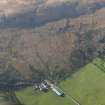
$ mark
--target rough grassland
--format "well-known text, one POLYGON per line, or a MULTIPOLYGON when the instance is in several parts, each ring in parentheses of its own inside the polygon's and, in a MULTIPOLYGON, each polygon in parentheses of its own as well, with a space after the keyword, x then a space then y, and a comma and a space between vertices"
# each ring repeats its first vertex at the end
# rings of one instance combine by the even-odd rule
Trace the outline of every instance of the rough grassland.
POLYGON ((74 97, 83 105, 105 105, 105 73, 102 72, 102 71, 92 64, 88 64, 87 66, 82 69, 78 72, 74 74, 71 78, 67 80, 62 82, 61 85, 62 89, 63 87, 64 89, 67 93, 72 95, 74 97))
POLYGON ((18 96, 20 100, 23 104, 28 105, 76 105, 72 102, 70 101, 72 100, 68 100, 65 96, 65 98, 56 96, 55 94, 51 92, 51 91, 47 93, 43 93, 42 91, 42 93, 33 91, 32 88, 29 88, 25 89, 21 91, 17 92, 17 98, 18 96))

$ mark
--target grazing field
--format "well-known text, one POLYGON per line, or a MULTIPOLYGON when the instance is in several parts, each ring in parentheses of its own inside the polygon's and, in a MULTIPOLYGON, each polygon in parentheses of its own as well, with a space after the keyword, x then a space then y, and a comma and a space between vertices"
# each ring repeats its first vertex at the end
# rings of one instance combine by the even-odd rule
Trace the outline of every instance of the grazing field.
POLYGON ((31 87, 28 88, 21 91, 17 92, 17 98, 18 96, 20 100, 23 104, 28 105, 75 105, 70 99, 69 101, 66 97, 62 98, 64 97, 59 97, 54 94, 54 93, 50 91, 47 93, 33 91, 31 87))
POLYGON ((73 75, 72 75, 70 79, 66 80, 61 83, 61 87, 64 89, 67 94, 70 94, 78 100, 81 104, 82 105, 105 105, 105 73, 104 73, 98 68, 94 65, 93 64, 89 64, 87 65, 79 71, 73 75))

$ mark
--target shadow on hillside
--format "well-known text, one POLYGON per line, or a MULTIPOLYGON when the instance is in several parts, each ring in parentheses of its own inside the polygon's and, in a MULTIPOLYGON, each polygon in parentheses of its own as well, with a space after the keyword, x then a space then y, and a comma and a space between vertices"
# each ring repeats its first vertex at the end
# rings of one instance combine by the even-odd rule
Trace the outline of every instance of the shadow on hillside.
POLYGON ((39 13, 38 11, 37 13, 37 9, 33 9, 25 12, 26 13, 23 13, 13 16, 6 18, 8 17, 2 17, 3 20, 0 21, 1 22, 0 24, 0 28, 32 28, 41 26, 47 24, 47 23, 55 21, 66 18, 75 18, 81 15, 87 14, 91 14, 95 12, 98 9, 104 8, 105 6, 105 2, 100 2, 98 3, 90 4, 86 5, 82 5, 82 6, 77 3, 71 4, 65 4, 54 6, 51 7, 51 6, 47 8, 38 8, 39 13))

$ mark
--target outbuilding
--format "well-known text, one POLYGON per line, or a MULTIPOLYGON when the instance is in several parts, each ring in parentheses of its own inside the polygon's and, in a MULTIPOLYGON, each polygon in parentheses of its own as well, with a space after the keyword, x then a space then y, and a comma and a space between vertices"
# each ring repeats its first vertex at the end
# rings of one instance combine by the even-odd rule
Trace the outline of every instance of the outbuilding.
POLYGON ((54 92, 59 96, 65 97, 64 96, 64 92, 62 90, 55 86, 52 86, 51 88, 53 92, 54 92))

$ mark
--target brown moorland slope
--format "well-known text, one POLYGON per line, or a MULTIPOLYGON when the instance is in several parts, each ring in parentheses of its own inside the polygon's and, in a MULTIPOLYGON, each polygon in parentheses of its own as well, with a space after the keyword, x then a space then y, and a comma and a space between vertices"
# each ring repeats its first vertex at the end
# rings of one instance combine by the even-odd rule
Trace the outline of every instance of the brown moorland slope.
MULTIPOLYGON (((48 22, 42 26, 38 27, 21 28, 16 26, 14 27, 8 27, 0 28, 0 70, 1 80, 8 79, 8 77, 11 81, 11 77, 17 79, 21 78, 21 79, 25 78, 26 79, 33 79, 37 81, 39 81, 46 78, 46 79, 50 79, 57 80, 66 78, 69 74, 78 68, 82 66, 90 61, 101 53, 103 52, 104 46, 105 33, 104 28, 105 18, 104 13, 105 9, 104 7, 90 14, 87 13, 74 18, 69 17, 57 20, 52 22, 48 22)), ((4 25, 8 25, 9 23, 8 22, 4 25)))

